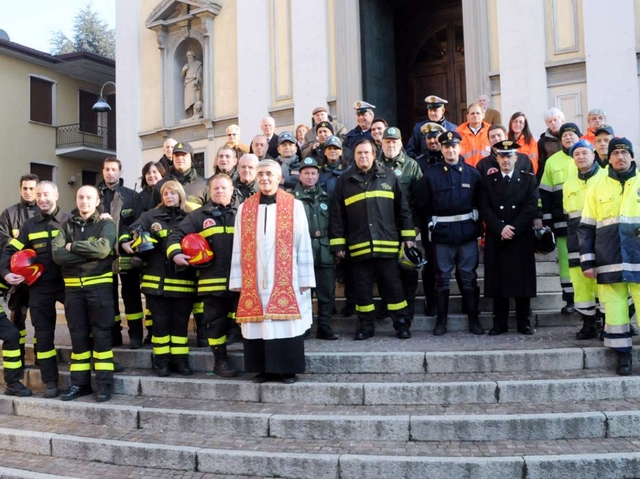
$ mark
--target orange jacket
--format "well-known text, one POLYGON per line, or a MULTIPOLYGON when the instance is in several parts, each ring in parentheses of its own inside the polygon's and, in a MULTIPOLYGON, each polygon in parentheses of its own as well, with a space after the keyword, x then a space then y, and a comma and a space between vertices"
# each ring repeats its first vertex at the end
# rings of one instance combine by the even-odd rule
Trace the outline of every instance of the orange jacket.
POLYGON ((462 137, 461 146, 461 155, 464 159, 465 162, 474 168, 481 159, 491 154, 491 147, 487 136, 488 129, 491 125, 488 123, 483 121, 482 125, 476 136, 469 127, 469 122, 464 122, 458 126, 457 131, 462 137))
POLYGON ((595 131, 594 133, 591 129, 587 128, 586 133, 579 139, 583 139, 588 140, 595 148, 595 131))
POLYGON ((537 174, 538 168, 538 145, 536 140, 532 137, 529 143, 526 143, 524 138, 521 134, 520 140, 514 140, 521 146, 517 151, 518 153, 522 153, 527 155, 531 161, 533 166, 534 174, 537 174))

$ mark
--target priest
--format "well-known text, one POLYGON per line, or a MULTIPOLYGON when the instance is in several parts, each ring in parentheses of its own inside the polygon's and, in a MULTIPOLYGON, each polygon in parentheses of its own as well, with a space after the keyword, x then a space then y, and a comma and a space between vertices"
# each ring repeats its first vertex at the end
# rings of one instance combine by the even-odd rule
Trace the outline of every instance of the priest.
POLYGON ((312 325, 311 288, 315 287, 314 263, 306 216, 302 203, 279 188, 282 172, 281 167, 275 160, 261 160, 258 166, 257 181, 260 191, 246 200, 240 207, 236 217, 232 261, 229 284, 230 289, 241 292, 235 319, 241 326, 244 345, 245 371, 259 373, 251 381, 258 383, 279 380, 286 384, 296 383, 296 374, 305 371, 304 334, 312 325))

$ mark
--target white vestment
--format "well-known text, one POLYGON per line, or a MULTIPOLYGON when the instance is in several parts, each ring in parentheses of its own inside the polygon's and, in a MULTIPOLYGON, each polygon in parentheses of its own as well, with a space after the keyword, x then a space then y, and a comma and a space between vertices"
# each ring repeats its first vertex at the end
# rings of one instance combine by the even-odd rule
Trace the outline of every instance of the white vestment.
MULTIPOLYGON (((301 294, 300 287, 315 288, 314 262, 306 215, 303 204, 298 200, 294 200, 293 286, 302 320, 271 320, 267 317, 263 322, 240 323, 243 337, 247 339, 262 339, 266 340, 290 338, 303 335, 312 325, 312 302, 310 289, 301 294)), ((275 278, 275 263, 276 203, 269 205, 260 204, 258 209, 257 232, 257 285, 263 309, 266 313, 275 278)), ((239 291, 242 287, 241 247, 243 204, 239 207, 235 220, 235 227, 231 268, 229 282, 229 289, 239 291)))

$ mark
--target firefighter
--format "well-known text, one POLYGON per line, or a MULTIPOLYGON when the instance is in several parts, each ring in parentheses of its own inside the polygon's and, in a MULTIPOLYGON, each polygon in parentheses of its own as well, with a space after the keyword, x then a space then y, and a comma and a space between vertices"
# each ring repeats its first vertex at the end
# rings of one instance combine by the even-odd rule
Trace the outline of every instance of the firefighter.
POLYGON ((43 266, 43 273, 29 288, 29 305, 31 321, 39 341, 36 356, 41 373, 41 379, 46 388, 44 394, 46 398, 58 397, 58 379, 57 356, 54 340, 57 312, 56 302, 64 303, 64 285, 60 268, 53 260, 51 251, 53 238, 59 233, 62 223, 70 218, 69 214, 62 212, 57 205, 59 194, 57 186, 49 181, 41 181, 35 191, 39 213, 24 223, 20 229, 17 238, 12 239, 5 248, 0 265, 1 273, 6 282, 12 285, 25 284, 25 277, 10 272, 10 262, 12 255, 22 250, 31 249, 37 253, 36 261, 43 266))
POLYGON ((338 260, 344 259, 347 249, 351 257, 357 304, 358 324, 354 340, 365 340, 374 336, 375 308, 373 302, 373 282, 376 277, 381 286, 380 291, 383 300, 387 305, 398 339, 410 339, 410 312, 403 293, 398 263, 399 252, 402 246, 414 247, 415 231, 411 214, 398 179, 392 171, 376 162, 374 156, 375 146, 371 139, 363 139, 355 145, 355 165, 338 179, 331 207, 330 220, 330 246, 338 260))
POLYGON ((617 374, 626 376, 632 374, 632 340, 629 321, 628 298, 630 292, 635 304, 640 304, 640 268, 638 238, 640 234, 640 203, 638 199, 640 188, 640 179, 634 159, 633 145, 627 138, 613 138, 609 144, 609 167, 606 175, 602 175, 587 191, 578 233, 581 267, 586 278, 597 279, 599 297, 606 309, 604 335, 604 345, 615 350, 618 356, 617 374))
POLYGON ((595 159, 594 146, 586 140, 580 140, 570 148, 570 152, 578 170, 576 174, 569 177, 563 186, 563 205, 568 217, 567 240, 569 271, 574 293, 575 308, 582 317, 583 325, 581 329, 576 335, 577 340, 587 340, 597 336, 597 317, 599 312, 596 305, 597 289, 597 283, 595 279, 584 276, 580 264, 580 257, 578 237, 578 232, 587 189, 607 174, 606 169, 602 169, 595 159))
POLYGON ((102 219, 97 209, 100 200, 97 188, 88 185, 80 188, 75 196, 77 209, 72 212, 72 217, 62 223, 58 234, 52 241, 53 260, 61 266, 65 289, 65 311, 72 343, 71 366, 71 385, 62 395, 62 401, 73 400, 92 393, 91 381, 91 359, 93 358, 97 386, 96 399, 99 403, 111 399, 114 367, 111 336, 114 314, 112 261, 116 240, 115 223, 109 218, 102 219))
MULTIPOLYGON (((5 394, 10 396, 27 397, 32 396, 32 391, 21 383, 24 376, 24 364, 21 352, 21 333, 5 314, 4 310, 0 305, 0 339, 2 342, 3 374, 5 383, 5 394)), ((0 291, 6 292, 7 286, 0 282, 0 291)))
MULTIPOLYGON (((35 199, 35 192, 39 177, 34 174, 24 174, 19 181, 20 201, 4 210, 0 216, 0 248, 4 249, 12 238, 17 237, 21 226, 30 218, 34 217, 39 212, 35 199)), ((27 330, 25 324, 29 299, 27 285, 14 287, 9 297, 9 307, 11 320, 20 332, 20 343, 21 355, 23 364, 27 330)), ((37 340, 34 336, 34 352, 37 348, 37 340)))
POLYGON ((167 256, 179 266, 189 266, 189 257, 182 250, 181 241, 187 234, 198 233, 206 239, 214 255, 213 261, 210 266, 199 271, 197 290, 198 299, 204 302, 204 323, 209 345, 213 352, 215 360, 213 373, 223 377, 237 377, 237 370, 229 360, 227 353, 227 336, 234 321, 239 293, 229 291, 228 282, 233 244, 234 225, 239 199, 234 193, 233 182, 228 175, 219 173, 211 178, 209 184, 211 201, 185 218, 174 230, 168 239, 167 256))
POLYGON ((159 206, 145 213, 131 227, 131 233, 121 236, 121 248, 130 255, 136 252, 132 246, 138 238, 132 239, 132 234, 144 235, 149 233, 151 240, 156 242, 151 250, 145 252, 140 247, 138 253, 146 262, 142 276, 142 292, 146 295, 149 308, 154 319, 153 333, 151 341, 153 346, 154 364, 158 376, 167 377, 172 369, 179 374, 186 376, 194 374, 187 361, 189 352, 187 330, 196 291, 195 269, 191 268, 176 269, 174 263, 167 258, 167 247, 169 235, 187 215, 185 208, 185 191, 177 181, 166 181, 161 189, 162 202, 159 206))

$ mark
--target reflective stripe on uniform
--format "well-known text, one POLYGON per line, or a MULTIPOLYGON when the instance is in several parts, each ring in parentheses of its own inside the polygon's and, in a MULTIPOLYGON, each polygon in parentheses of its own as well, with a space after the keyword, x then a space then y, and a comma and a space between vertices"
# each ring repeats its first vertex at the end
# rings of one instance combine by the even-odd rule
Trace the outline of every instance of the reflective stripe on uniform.
POLYGON ((384 198, 393 200, 395 197, 394 191, 375 190, 357 194, 345 199, 344 202, 345 206, 348 206, 356 202, 371 198, 384 198))
POLYGON ((97 371, 113 371, 115 370, 113 362, 96 362, 94 365, 94 370, 97 371))
POLYGON ((113 350, 101 352, 93 351, 93 358, 96 359, 101 360, 110 359, 114 357, 113 350))
POLYGON ((399 310, 408 306, 406 300, 401 301, 403 302, 392 304, 387 304, 387 309, 390 311, 395 311, 399 310))
POLYGON ((91 354, 90 350, 82 353, 71 353, 71 360, 76 361, 88 360, 91 358, 91 354))
POLYGON ((358 305, 357 304, 355 308, 357 312, 371 312, 375 310, 375 306, 374 304, 371 304, 367 305, 363 305, 365 306, 358 305))
POLYGON ((57 353, 55 349, 51 349, 53 350, 45 351, 37 351, 36 356, 38 360, 42 360, 47 359, 54 357, 56 357, 57 353))
POLYGON ((181 247, 181 246, 178 242, 167 247, 167 249, 166 254, 168 258, 173 252, 178 251, 181 253, 182 252, 181 247))
POLYGON ((101 275, 93 276, 89 276, 81 278, 64 278, 65 286, 70 288, 77 287, 90 286, 100 284, 106 284, 113 283, 113 272, 108 272, 101 275))
POLYGON ((208 342, 209 346, 216 346, 224 344, 226 344, 227 340, 227 339, 226 335, 219 338, 211 339, 213 338, 208 338, 208 342))

